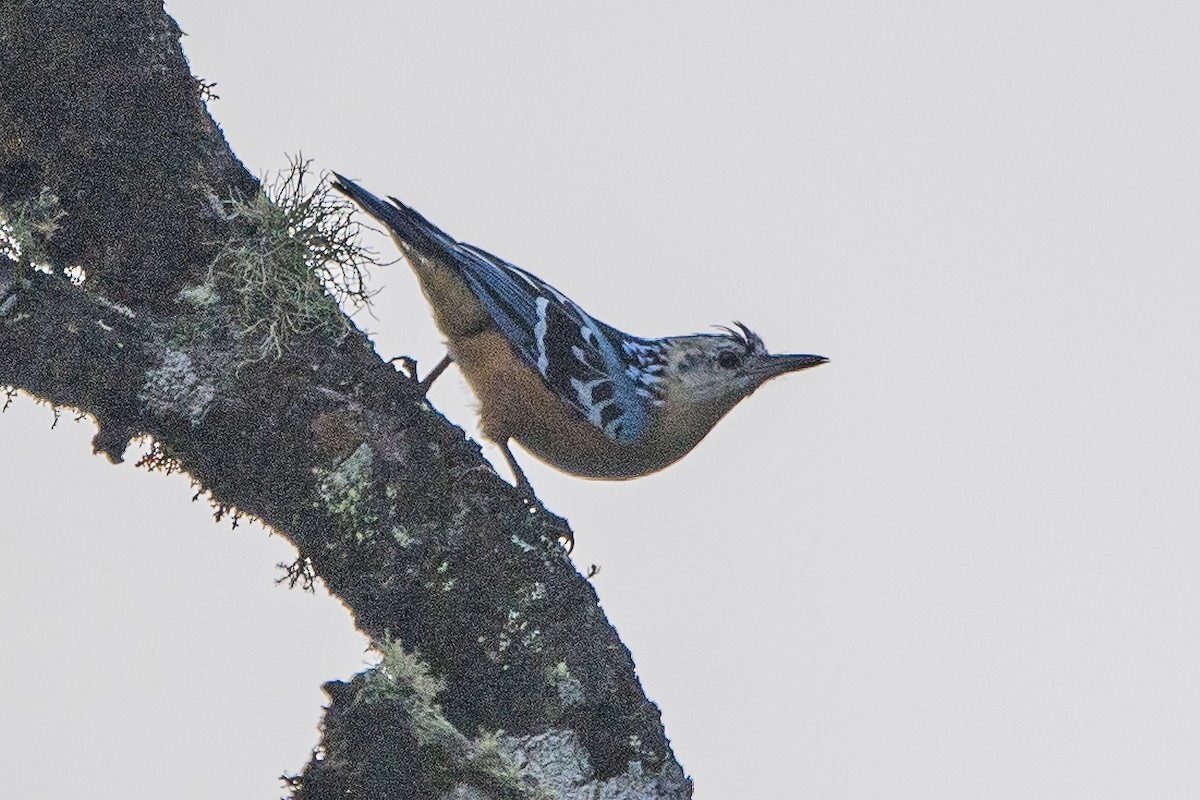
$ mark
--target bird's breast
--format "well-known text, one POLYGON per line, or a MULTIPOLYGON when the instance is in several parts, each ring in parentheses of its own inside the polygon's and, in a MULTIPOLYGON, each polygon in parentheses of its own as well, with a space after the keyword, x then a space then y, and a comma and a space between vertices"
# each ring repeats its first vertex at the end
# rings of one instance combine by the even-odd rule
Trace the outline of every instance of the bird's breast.
POLYGON ((638 477, 658 471, 684 456, 704 436, 680 436, 653 423, 641 442, 622 444, 610 439, 566 404, 548 388, 537 373, 518 358, 500 331, 494 327, 477 334, 449 339, 450 353, 478 398, 481 429, 486 438, 500 442, 513 439, 540 460, 564 472, 584 478, 620 480, 638 477))

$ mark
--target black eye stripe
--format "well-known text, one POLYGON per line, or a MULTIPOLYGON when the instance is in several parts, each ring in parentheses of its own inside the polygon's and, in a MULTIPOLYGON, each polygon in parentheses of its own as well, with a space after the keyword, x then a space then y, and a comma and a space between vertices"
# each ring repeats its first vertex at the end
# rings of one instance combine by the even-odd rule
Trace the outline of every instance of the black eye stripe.
POLYGON ((721 367, 727 369, 733 369, 739 366, 740 362, 740 358, 735 354, 728 351, 724 351, 719 354, 717 358, 717 364, 721 367))

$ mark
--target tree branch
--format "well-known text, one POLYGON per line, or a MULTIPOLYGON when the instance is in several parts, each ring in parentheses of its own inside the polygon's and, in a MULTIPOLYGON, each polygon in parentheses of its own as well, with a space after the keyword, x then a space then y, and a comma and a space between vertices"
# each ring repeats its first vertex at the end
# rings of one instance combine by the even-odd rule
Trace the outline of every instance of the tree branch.
POLYGON ((302 300, 269 287, 318 279, 268 246, 252 252, 242 246, 274 235, 259 220, 230 212, 259 200, 257 182, 243 169, 202 105, 202 84, 188 73, 174 23, 153 0, 102 3, 0 2, 0 205, 12 251, 0 260, 0 381, 49 402, 85 411, 97 420, 96 450, 118 461, 134 435, 153 437, 152 466, 184 469, 220 507, 256 516, 297 546, 299 574, 315 574, 354 612, 357 625, 384 655, 381 664, 346 683, 327 684, 330 700, 321 748, 292 786, 296 798, 571 797, 686 798, 692 791, 664 736, 657 708, 644 697, 630 657, 598 607, 596 594, 563 555, 563 521, 532 509, 485 464, 475 444, 428 406, 415 383, 380 360, 369 341, 319 290, 302 300), (295 309, 288 303, 309 303, 304 312, 335 314, 339 324, 291 328, 270 358, 261 358, 261 331, 295 309), (231 251, 254 262, 264 282, 249 306, 238 271, 221 268, 231 251))

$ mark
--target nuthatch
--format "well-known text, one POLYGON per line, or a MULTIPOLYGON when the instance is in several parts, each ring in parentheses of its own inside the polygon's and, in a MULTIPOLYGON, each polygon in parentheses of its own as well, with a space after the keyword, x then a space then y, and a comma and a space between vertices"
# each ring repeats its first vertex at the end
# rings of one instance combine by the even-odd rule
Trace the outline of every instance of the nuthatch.
POLYGON ((741 323, 717 333, 646 339, 626 334, 590 316, 566 296, 533 275, 474 246, 458 242, 392 196, 387 203, 336 172, 336 187, 384 225, 417 275, 438 326, 447 339, 449 355, 421 382, 426 388, 452 361, 457 364, 479 399, 481 432, 501 449, 520 489, 532 499, 533 491, 507 445, 511 438, 545 463, 570 474, 595 479, 630 479, 659 471, 687 454, 734 405, 773 377, 826 363, 821 355, 769 355, 760 338, 741 323))

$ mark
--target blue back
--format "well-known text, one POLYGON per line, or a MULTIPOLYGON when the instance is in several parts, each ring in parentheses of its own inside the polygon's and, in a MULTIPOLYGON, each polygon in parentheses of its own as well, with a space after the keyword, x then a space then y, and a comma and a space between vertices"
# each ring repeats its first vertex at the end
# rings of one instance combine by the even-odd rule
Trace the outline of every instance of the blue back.
POLYGON ((635 444, 647 434, 653 408, 662 402, 660 377, 665 366, 663 348, 656 342, 627 335, 593 318, 564 295, 534 275, 479 248, 457 242, 394 197, 389 204, 339 175, 334 186, 352 198, 410 247, 425 256, 457 270, 491 316, 519 358, 539 374, 547 387, 561 400, 610 439, 623 444, 635 444))

